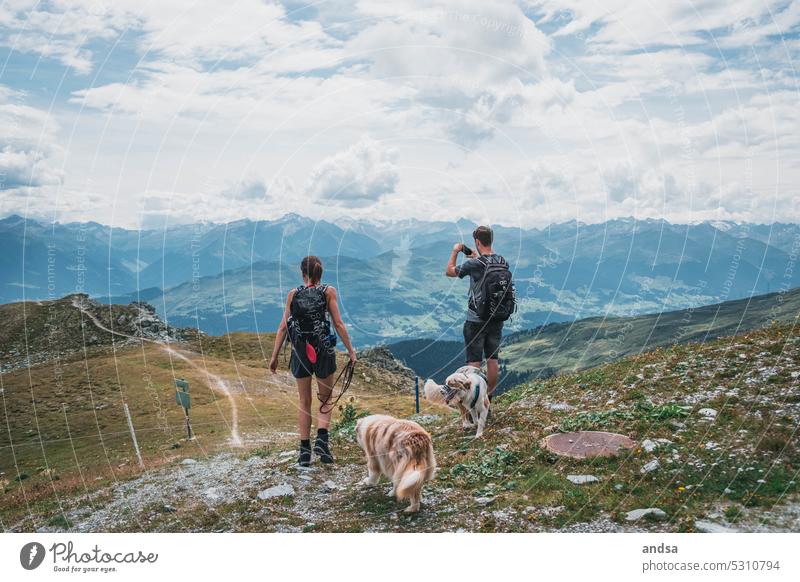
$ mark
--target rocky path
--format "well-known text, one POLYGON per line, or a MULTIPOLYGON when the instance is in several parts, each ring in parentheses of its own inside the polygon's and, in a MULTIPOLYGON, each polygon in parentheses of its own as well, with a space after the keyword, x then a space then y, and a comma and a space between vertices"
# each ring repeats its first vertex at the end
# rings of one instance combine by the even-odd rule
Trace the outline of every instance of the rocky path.
POLYGON ((73 525, 72 530, 81 532, 146 530, 151 531, 240 531, 252 528, 264 531, 290 532, 308 530, 335 519, 337 513, 336 504, 347 492, 353 492, 362 476, 363 468, 352 464, 340 465, 332 469, 318 465, 302 469, 295 465, 295 451, 287 451, 276 456, 266 457, 255 455, 244 458, 232 453, 223 453, 201 460, 185 459, 173 465, 145 473, 137 478, 96 493, 83 506, 67 511, 67 517, 73 525))
POLYGON ((137 341, 143 341, 157 345, 171 356, 179 358, 205 375, 206 383, 210 390, 219 394, 226 398, 230 406, 231 412, 231 419, 229 424, 230 432, 230 444, 234 446, 242 446, 242 441, 239 431, 238 408, 237 403, 227 382, 219 376, 208 371, 207 366, 202 366, 182 353, 162 341, 145 337, 138 337, 110 329, 106 326, 77 299, 71 304, 78 309, 99 329, 113 335, 137 341))
MULTIPOLYGON (((286 450, 275 454, 242 456, 232 453, 221 453, 202 460, 185 459, 96 493, 81 506, 66 511, 72 531, 85 532, 110 531, 148 531, 152 532, 191 531, 229 532, 246 531, 293 532, 316 531, 478 531, 488 518, 501 531, 545 531, 531 520, 532 515, 560 509, 531 507, 521 511, 506 507, 495 507, 491 500, 457 494, 445 485, 435 482, 425 487, 422 509, 419 514, 407 515, 403 511, 406 505, 387 496, 389 485, 384 479, 376 487, 365 487, 360 483, 366 473, 363 464, 343 462, 331 467, 315 464, 308 468, 296 467, 295 450, 286 450)), ((603 515, 588 522, 573 523, 557 530, 568 532, 601 532, 646 531, 635 524, 618 524, 603 515)), ((57 531, 53 527, 40 531, 57 531)))

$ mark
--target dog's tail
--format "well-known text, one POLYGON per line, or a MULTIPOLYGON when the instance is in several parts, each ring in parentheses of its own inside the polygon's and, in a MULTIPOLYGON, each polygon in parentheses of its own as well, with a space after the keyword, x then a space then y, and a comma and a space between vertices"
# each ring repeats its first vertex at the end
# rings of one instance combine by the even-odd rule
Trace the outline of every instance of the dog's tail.
POLYGON ((423 470, 415 467, 409 471, 406 471, 403 475, 396 489, 396 495, 398 500, 408 499, 413 496, 413 493, 421 487, 423 483, 423 470))
POLYGON ((435 469, 435 461, 431 439, 427 433, 422 432, 409 435, 402 444, 407 461, 400 470, 400 478, 396 488, 396 495, 398 500, 410 498, 421 489, 425 481, 433 477, 435 469))

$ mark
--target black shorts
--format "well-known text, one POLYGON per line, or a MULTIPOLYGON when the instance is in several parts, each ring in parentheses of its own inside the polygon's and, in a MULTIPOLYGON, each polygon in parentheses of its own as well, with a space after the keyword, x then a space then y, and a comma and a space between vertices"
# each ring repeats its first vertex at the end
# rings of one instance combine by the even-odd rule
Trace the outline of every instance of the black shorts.
POLYGON ((298 379, 309 377, 313 375, 319 378, 326 378, 336 371, 336 360, 335 351, 322 350, 318 355, 316 363, 312 364, 304 352, 298 352, 292 347, 290 362, 290 369, 293 376, 298 379))
POLYGON ((466 321, 463 328, 463 332, 465 343, 465 348, 466 362, 480 362, 484 359, 498 359, 502 336, 503 322, 476 322, 466 321))

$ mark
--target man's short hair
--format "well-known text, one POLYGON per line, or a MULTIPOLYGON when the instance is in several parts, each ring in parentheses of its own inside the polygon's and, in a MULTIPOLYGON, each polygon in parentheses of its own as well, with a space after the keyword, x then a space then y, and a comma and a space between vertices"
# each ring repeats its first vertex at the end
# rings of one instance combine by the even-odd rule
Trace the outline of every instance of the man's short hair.
POLYGON ((487 247, 492 245, 493 239, 493 232, 491 228, 487 226, 478 226, 473 232, 473 238, 482 244, 482 245, 487 247))

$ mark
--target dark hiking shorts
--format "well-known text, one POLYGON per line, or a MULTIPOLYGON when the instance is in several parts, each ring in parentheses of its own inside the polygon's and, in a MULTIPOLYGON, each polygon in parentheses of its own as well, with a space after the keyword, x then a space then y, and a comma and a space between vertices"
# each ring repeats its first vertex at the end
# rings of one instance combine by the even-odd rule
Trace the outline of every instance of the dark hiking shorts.
POLYGON ((336 359, 335 352, 331 352, 324 350, 318 354, 317 361, 314 365, 309 361, 307 356, 304 352, 300 353, 292 349, 290 361, 290 368, 292 375, 296 378, 306 378, 313 375, 319 378, 326 378, 336 371, 336 359))
POLYGON ((503 326, 503 322, 490 322, 490 323, 466 321, 463 328, 465 347, 466 362, 480 362, 484 359, 498 359, 503 326))

